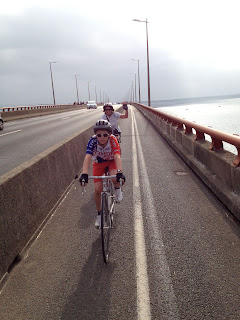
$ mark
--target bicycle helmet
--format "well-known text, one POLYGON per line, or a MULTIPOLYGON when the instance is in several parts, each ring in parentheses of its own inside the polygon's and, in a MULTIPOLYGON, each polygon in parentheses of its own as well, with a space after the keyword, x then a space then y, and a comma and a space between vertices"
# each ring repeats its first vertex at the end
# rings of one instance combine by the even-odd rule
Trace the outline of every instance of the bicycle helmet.
POLYGON ((111 111, 114 111, 113 105, 110 103, 106 103, 103 107, 104 112, 106 108, 109 107, 113 110, 111 111))
POLYGON ((94 128, 94 133, 95 133, 99 130, 106 130, 110 133, 112 133, 112 128, 110 122, 109 122, 106 120, 98 120, 95 124, 93 130, 94 128))

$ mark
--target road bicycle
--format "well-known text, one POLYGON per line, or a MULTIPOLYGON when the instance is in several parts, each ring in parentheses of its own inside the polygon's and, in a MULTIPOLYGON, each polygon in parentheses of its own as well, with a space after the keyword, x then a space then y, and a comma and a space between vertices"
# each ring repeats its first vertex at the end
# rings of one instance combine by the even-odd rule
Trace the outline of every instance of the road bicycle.
MULTIPOLYGON (((103 183, 103 190, 101 193, 101 237, 102 247, 103 259, 105 263, 107 263, 109 258, 109 249, 110 235, 110 231, 113 227, 113 216, 115 212, 115 206, 116 202, 115 197, 115 188, 113 183, 112 178, 116 178, 116 175, 111 175, 110 176, 108 172, 107 173, 101 176, 89 176, 88 179, 102 179, 103 183)), ((84 194, 84 188, 83 190, 82 194, 83 192, 84 194)), ((121 182, 120 180, 120 184, 121 186, 121 182)), ((83 181, 83 185, 84 187, 84 183, 83 181)))

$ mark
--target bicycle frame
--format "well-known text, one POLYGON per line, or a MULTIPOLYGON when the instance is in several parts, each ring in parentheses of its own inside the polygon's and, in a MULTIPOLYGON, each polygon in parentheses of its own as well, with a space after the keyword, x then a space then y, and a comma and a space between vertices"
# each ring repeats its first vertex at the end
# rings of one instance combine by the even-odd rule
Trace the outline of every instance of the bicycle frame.
MULTIPOLYGON (((106 263, 108 262, 109 252, 109 248, 110 230, 112 229, 113 225, 113 215, 115 211, 115 190, 114 185, 111 179, 115 178, 116 180, 116 175, 108 175, 108 173, 101 176, 89 176, 88 179, 101 179, 103 183, 103 189, 101 193, 101 229, 102 249, 104 262, 106 263)), ((83 184, 83 188, 82 195, 85 191, 84 186, 84 182, 83 184)), ((122 188, 122 181, 120 178, 120 185, 122 188)))
POLYGON ((111 175, 105 174, 102 176, 90 176, 87 178, 92 179, 102 179, 103 185, 103 190, 101 193, 101 230, 102 246, 103 258, 105 263, 107 263, 108 262, 109 250, 110 228, 111 230, 113 223, 113 216, 115 209, 115 192, 113 183, 111 180, 112 178, 116 178, 116 175, 111 175))
POLYGON ((101 199, 103 196, 103 194, 107 194, 108 198, 108 210, 111 212, 108 214, 112 215, 114 213, 115 203, 115 197, 110 194, 110 186, 109 188, 110 179, 115 178, 116 178, 116 175, 104 175, 102 176, 90 176, 87 178, 92 179, 102 179, 103 183, 103 191, 101 193, 101 199), (114 201, 112 202, 111 207, 109 205, 110 201, 110 197, 114 197, 114 201))

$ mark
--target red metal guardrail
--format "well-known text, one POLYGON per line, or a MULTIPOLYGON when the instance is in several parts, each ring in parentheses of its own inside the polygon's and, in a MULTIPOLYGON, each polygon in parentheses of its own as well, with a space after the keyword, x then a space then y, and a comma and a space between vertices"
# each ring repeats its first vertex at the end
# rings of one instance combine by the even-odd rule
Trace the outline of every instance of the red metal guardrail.
POLYGON ((155 109, 138 103, 133 103, 139 106, 154 114, 159 117, 173 126, 177 126, 177 129, 185 129, 185 134, 193 134, 193 128, 196 131, 195 140, 205 140, 205 133, 211 137, 212 141, 209 149, 214 151, 223 150, 223 141, 228 143, 236 147, 237 151, 237 156, 233 162, 234 165, 239 166, 240 164, 240 137, 237 135, 227 133, 197 124, 193 122, 173 116, 164 112, 155 109))

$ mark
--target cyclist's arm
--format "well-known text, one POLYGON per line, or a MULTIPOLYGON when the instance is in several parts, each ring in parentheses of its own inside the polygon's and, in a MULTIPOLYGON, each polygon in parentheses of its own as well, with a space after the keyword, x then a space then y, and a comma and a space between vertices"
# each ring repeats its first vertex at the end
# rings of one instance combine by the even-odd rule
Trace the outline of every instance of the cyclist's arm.
POLYGON ((122 170, 122 168, 121 157, 119 153, 115 153, 117 154, 114 154, 114 158, 117 170, 122 170))
POLYGON ((128 110, 125 110, 125 114, 121 114, 120 118, 122 119, 127 118, 128 118, 128 110))
POLYGON ((88 174, 88 172, 91 162, 92 155, 90 154, 86 154, 84 160, 83 165, 82 174, 88 174))

